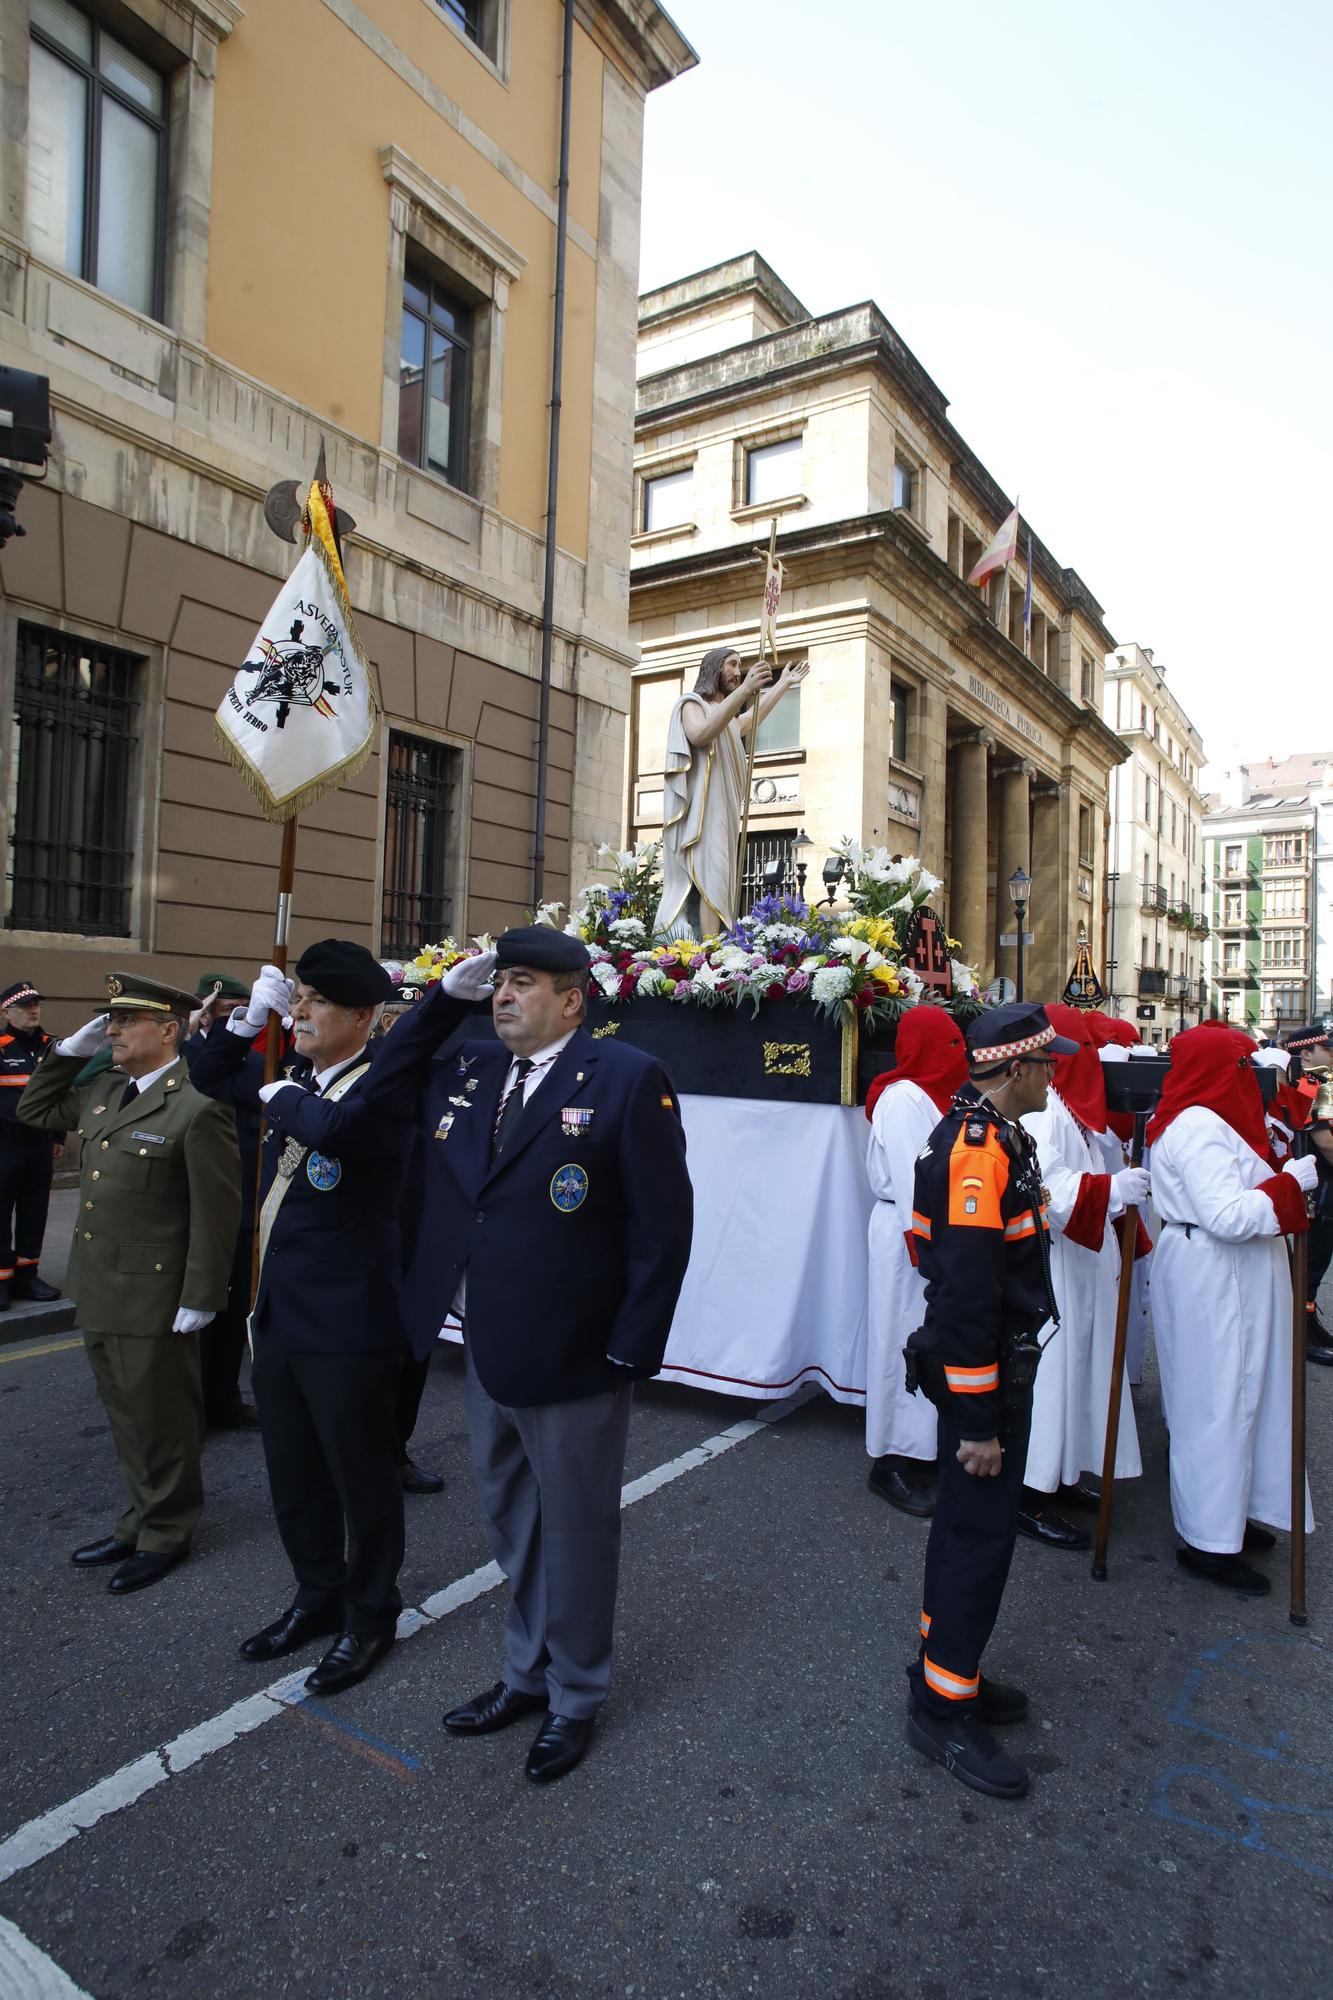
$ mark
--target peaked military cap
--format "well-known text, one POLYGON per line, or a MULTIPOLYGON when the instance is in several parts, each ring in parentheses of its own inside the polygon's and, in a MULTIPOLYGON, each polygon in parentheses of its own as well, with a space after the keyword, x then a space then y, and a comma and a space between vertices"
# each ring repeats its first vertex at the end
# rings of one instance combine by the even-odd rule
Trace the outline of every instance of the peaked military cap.
POLYGON ((295 977, 335 1004, 351 1007, 373 1006, 392 999, 395 991, 390 975, 367 948, 349 940, 329 938, 310 945, 297 961, 295 977))
MULTIPOLYGON (((1333 1031, 1316 1022, 1284 1034, 1283 1044, 1285 1048, 1296 1052, 1333 1043, 1333 1031)), ((0 998, 0 1005, 12 1004, 0 998)))
POLYGON ((501 936, 496 947, 498 968, 522 967, 553 972, 588 970, 591 956, 582 940, 545 924, 511 928, 501 936))
POLYGON ((28 1005, 40 1001, 43 997, 29 980, 18 980, 0 994, 0 1009, 6 1009, 12 1006, 28 1005))
POLYGON ((967 1025, 966 1036, 969 1060, 974 1066, 1005 1063, 1026 1055, 1066 1056, 1077 1053, 1079 1044, 1058 1035, 1049 1021, 1044 1006, 1025 1002, 1016 1002, 986 1010, 967 1025))
POLYGON ((169 984, 147 978, 136 972, 112 971, 105 976, 110 1011, 144 1011, 186 1018, 197 1007, 197 996, 169 984))

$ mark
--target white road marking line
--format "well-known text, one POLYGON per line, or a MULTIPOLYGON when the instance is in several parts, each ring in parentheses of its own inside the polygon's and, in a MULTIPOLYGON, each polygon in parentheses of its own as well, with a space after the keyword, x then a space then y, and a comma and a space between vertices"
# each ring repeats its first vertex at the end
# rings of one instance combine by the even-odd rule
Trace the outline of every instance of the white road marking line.
POLYGON ((62 1969, 26 1937, 15 1925, 0 1916, 0 1993, 7 2000, 91 2000, 86 1990, 76 1985, 62 1969))
MULTIPOLYGON (((67 1802, 28 1821, 0 1844, 0 1883, 8 1881, 110 1815, 125 1809, 154 1787, 272 1720, 285 1706, 303 1700, 308 1665, 288 1674, 135 1760, 67 1802)), ((819 1393, 808 1383, 789 1396, 642 1475, 622 1488, 622 1510, 775 1425, 819 1393)), ((504 1581, 499 1565, 490 1562, 401 1613, 396 1633, 399 1639, 410 1637, 491 1591, 504 1581)), ((57 1994, 65 1988, 33 1989, 57 1994)))

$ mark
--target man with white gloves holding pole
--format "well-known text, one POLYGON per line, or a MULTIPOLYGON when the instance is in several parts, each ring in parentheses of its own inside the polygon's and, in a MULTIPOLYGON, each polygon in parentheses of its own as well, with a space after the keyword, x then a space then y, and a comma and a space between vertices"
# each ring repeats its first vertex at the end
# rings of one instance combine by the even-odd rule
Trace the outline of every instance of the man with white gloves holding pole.
MULTIPOLYGON (((1292 1290, 1285 1237, 1308 1228, 1305 1196, 1316 1180, 1313 1159, 1291 1160, 1278 1172, 1269 1153, 1263 1101, 1250 1059, 1256 1045, 1238 1030, 1209 1022, 1172 1038, 1170 1072, 1147 1135, 1154 1196, 1163 1227, 1154 1255, 1153 1306, 1165 1412, 1171 1438, 1171 1501, 1180 1543, 1176 1561, 1189 1573, 1249 1595, 1269 1592, 1269 1577, 1241 1557, 1273 1546, 1271 1529, 1291 1529, 1292 1290)), ((1306 1494, 1306 1527, 1314 1526, 1306 1494)))

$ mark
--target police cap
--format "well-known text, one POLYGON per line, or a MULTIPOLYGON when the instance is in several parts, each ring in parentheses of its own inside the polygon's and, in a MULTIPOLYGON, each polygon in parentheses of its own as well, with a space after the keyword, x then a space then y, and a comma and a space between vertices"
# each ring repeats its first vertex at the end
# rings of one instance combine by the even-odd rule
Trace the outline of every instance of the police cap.
POLYGON ((308 947, 295 965, 296 978, 311 987, 326 1000, 348 1007, 367 1007, 391 1000, 395 990, 390 975, 367 948, 357 943, 341 939, 326 939, 308 947))
POLYGON ((985 1010, 968 1024, 966 1034, 969 1062, 974 1068, 1001 1065, 1027 1055, 1065 1056, 1078 1053, 1078 1044, 1056 1033, 1042 1005, 1022 1001, 985 1010))
POLYGON ((219 971, 205 973, 200 977, 196 989, 196 997, 201 1000, 211 1000, 216 988, 220 999, 245 1001, 249 998, 250 988, 230 974, 219 971))
POLYGON ((591 956, 582 940, 546 925, 511 928, 501 936, 496 947, 497 969, 518 967, 553 972, 587 971, 591 956))
MULTIPOLYGON (((1295 1052, 1322 1047, 1333 1042, 1333 1032, 1318 1021, 1284 1034, 1283 1047, 1295 1052)), ((0 998, 0 1006, 12 1003, 0 998)))
POLYGON ((21 979, 11 985, 0 994, 0 1010, 15 1006, 29 1005, 40 1001, 43 997, 29 980, 21 979))
POLYGON ((150 979, 131 971, 110 971, 106 976, 109 1011, 118 1012, 145 1012, 186 1019, 196 1008, 198 997, 170 984, 150 979))

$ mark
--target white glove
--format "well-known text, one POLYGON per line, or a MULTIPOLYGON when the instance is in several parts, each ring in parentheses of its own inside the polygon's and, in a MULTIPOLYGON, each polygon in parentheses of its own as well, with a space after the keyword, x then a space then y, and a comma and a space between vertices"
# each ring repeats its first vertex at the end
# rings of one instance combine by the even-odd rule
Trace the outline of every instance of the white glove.
POLYGON ((271 1099, 284 1089, 300 1090, 304 1093, 304 1087, 290 1078, 283 1078, 261 1086, 258 1092, 260 1100, 267 1105, 271 1099))
POLYGON ((490 998, 491 982, 497 959, 496 951, 486 951, 460 960, 444 974, 440 982, 442 990, 454 998, 466 1001, 480 1001, 490 998))
POLYGON ((1147 1168, 1130 1166, 1120 1170, 1111 1177, 1113 1191, 1124 1209, 1143 1206, 1150 1196, 1150 1176, 1147 1168))
POLYGON ((77 1056, 85 1059, 97 1053, 105 1040, 110 1013, 102 1013, 77 1030, 74 1034, 58 1042, 56 1046, 56 1053, 66 1056, 77 1056))
POLYGON ((1286 1161, 1282 1168, 1283 1173, 1292 1177, 1304 1192, 1309 1193, 1316 1189, 1318 1178, 1318 1161, 1313 1155, 1300 1158, 1293 1158, 1286 1161))
POLYGON ((245 1009, 245 1020, 256 1033, 266 1025, 270 1012, 275 1012, 281 1016, 290 1014, 293 1002, 292 983, 277 967, 266 963, 261 969, 252 987, 250 998, 245 1009))
POLYGON ((172 1332, 190 1334, 201 1332, 216 1316, 215 1312, 182 1308, 178 1309, 173 1321, 172 1332))

